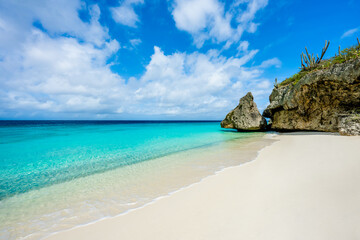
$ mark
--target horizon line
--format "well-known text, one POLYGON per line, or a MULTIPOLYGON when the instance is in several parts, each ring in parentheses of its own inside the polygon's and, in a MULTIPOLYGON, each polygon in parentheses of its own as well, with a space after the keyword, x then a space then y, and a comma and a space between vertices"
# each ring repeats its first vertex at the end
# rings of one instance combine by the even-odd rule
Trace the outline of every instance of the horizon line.
POLYGON ((0 119, 0 121, 118 121, 122 122, 120 121, 126 122, 124 121, 142 122, 147 121, 152 122, 150 121, 157 122, 174 122, 178 121, 187 122, 193 121, 191 122, 214 122, 223 121, 221 120, 181 120, 183 119, 175 120, 118 120, 102 119, 104 120, 97 119, 91 120, 93 119, 0 119))

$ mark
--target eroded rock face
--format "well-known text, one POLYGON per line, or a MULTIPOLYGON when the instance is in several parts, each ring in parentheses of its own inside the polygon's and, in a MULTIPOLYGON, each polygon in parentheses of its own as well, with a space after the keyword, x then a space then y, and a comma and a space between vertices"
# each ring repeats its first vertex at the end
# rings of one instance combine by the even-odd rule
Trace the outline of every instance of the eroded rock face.
POLYGON ((351 112, 360 112, 360 59, 354 59, 341 64, 336 64, 328 69, 320 70, 307 74, 294 85, 291 83, 285 86, 280 86, 274 89, 270 96, 270 104, 264 112, 263 116, 271 118, 272 122, 272 129, 277 130, 310 130, 334 132, 339 131, 339 115, 351 112))
POLYGON ((248 92, 244 97, 240 99, 239 104, 236 108, 229 112, 226 117, 221 123, 221 128, 229 128, 236 129, 239 131, 254 131, 265 130, 266 126, 266 121, 264 117, 260 113, 257 107, 255 102, 253 100, 253 96, 251 92, 248 92))
POLYGON ((349 115, 339 116, 339 132, 341 135, 352 136, 360 135, 360 115, 358 114, 353 114, 349 115))

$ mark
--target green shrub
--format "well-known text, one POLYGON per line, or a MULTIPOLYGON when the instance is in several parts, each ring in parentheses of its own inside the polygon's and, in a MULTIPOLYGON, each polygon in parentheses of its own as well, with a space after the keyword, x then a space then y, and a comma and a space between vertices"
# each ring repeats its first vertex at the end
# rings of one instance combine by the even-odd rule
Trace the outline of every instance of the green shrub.
MULTIPOLYGON (((302 66, 301 71, 286 79, 279 84, 279 86, 285 86, 291 83, 294 85, 297 84, 300 79, 309 73, 320 70, 325 69, 327 69, 335 64, 343 63, 349 60, 353 59, 360 58, 360 43, 358 38, 358 44, 354 46, 347 48, 341 51, 339 46, 339 55, 335 55, 335 56, 331 58, 326 60, 322 60, 318 63, 314 62, 311 67, 305 67, 304 69, 303 55, 301 59, 302 61, 302 66)), ((327 47, 325 43, 326 50, 324 47, 323 52, 326 51, 327 47)))

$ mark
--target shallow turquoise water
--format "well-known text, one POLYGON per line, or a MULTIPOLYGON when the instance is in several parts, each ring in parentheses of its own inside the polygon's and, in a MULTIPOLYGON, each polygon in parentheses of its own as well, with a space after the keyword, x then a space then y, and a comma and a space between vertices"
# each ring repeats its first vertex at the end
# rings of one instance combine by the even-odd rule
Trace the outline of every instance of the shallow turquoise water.
POLYGON ((156 198, 195 182, 225 167, 237 165, 254 156, 261 146, 257 144, 253 145, 247 143, 262 141, 263 133, 241 133, 221 129, 219 122, 114 122, 78 121, 0 121, 0 239, 15 239, 28 236, 32 239, 39 239, 55 231, 59 231, 110 216, 114 216, 133 208, 140 207, 156 198))
POLYGON ((162 156, 172 153, 240 137, 239 133, 220 130, 219 122, 131 122, 14 122, 0 122, 0 199, 37 188, 108 170, 162 156))

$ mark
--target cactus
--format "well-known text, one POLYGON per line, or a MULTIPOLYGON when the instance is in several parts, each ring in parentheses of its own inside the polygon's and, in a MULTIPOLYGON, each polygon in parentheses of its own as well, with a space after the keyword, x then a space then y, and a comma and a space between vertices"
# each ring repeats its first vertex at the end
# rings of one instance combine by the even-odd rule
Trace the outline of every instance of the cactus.
POLYGON ((274 87, 277 88, 278 88, 278 84, 277 79, 276 77, 275 80, 274 87))
POLYGON ((360 42, 358 37, 357 40, 358 44, 360 47, 360 42))
POLYGON ((302 51, 301 58, 301 69, 305 70, 309 70, 317 66, 321 61, 327 50, 330 43, 330 41, 325 41, 325 45, 322 51, 320 58, 317 53, 316 58, 315 58, 314 54, 310 55, 306 47, 305 46, 306 56, 302 51))
POLYGON ((341 48, 339 44, 338 51, 340 57, 341 55, 341 48))

